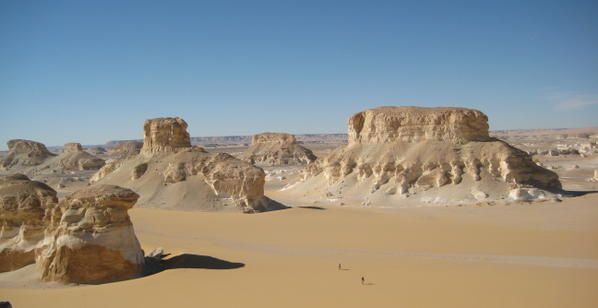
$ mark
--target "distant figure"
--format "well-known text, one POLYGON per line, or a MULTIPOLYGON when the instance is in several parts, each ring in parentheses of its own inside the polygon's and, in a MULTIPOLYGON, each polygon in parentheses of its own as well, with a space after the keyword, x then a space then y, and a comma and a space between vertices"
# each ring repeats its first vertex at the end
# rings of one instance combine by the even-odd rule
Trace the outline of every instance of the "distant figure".
POLYGON ((361 284, 364 285, 365 283, 365 279, 362 275, 361 280, 361 284))
POLYGON ((342 268, 341 264, 339 262, 338 266, 338 270, 341 270, 342 268))

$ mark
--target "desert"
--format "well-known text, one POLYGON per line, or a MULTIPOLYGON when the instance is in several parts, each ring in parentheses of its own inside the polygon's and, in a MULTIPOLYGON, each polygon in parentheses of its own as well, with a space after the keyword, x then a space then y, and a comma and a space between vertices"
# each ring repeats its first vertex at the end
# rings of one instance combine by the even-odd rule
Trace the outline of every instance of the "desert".
MULTIPOLYGON (((349 118, 346 138, 314 137, 298 146, 297 137, 285 133, 254 135, 252 144, 227 144, 231 138, 210 137, 210 146, 193 145, 183 118, 149 118, 143 126, 143 141, 112 142, 93 146, 109 149, 98 154, 94 174, 77 163, 56 163, 61 156, 84 153, 84 162, 90 159, 80 144, 67 143, 61 153, 50 153, 42 143, 27 142, 19 155, 36 159, 4 164, 0 186, 2 205, 2 268, 0 288, 14 306, 66 307, 70 304, 93 306, 194 306, 199 302, 211 306, 262 305, 262 289, 268 287, 268 305, 298 307, 313 304, 344 307, 409 305, 460 307, 475 307, 482 299, 487 307, 521 306, 556 307, 591 307, 598 300, 592 286, 598 283, 598 226, 597 189, 598 150, 593 135, 598 127, 563 138, 563 131, 489 132, 486 115, 476 110, 453 108, 381 107, 356 113, 349 118), (571 150, 554 156, 536 149, 566 147, 571 150), (234 289, 234 297, 220 295, 234 289), (425 296, 432 289, 436 297, 425 296)), ((14 146, 7 160, 15 161, 14 146)))
POLYGON ((597 308, 598 302, 598 2, 590 0, 514 1, 232 1, 24 1, 6 0, 0 4, 0 308, 68 307, 290 307, 597 308))

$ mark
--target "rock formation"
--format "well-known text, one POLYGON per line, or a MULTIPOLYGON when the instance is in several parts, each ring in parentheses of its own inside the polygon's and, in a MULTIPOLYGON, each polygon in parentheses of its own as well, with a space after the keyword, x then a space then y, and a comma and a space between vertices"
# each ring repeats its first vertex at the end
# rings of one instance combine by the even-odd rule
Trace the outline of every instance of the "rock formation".
POLYGON ((96 170, 101 168, 105 164, 104 160, 94 156, 84 151, 80 143, 68 143, 64 145, 63 153, 58 156, 52 164, 54 168, 70 171, 92 170, 96 170))
POLYGON ((326 157, 307 167, 304 181, 292 188, 301 191, 319 191, 335 198, 351 197, 361 199, 367 204, 388 202, 388 198, 399 195, 401 200, 416 194, 421 195, 423 200, 431 202, 458 202, 479 201, 482 192, 491 199, 505 199, 512 188, 533 187, 549 190, 557 190, 561 187, 557 174, 536 165, 526 153, 498 140, 489 137, 487 118, 481 111, 459 108, 380 107, 355 114, 349 120, 349 144, 338 148, 326 157))
POLYGON ((307 149, 296 143, 296 139, 293 135, 284 133, 261 133, 253 136, 251 146, 239 157, 242 159, 256 165, 269 166, 296 164, 307 164, 314 161, 316 157, 311 150, 307 149))
POLYGON ((93 177, 98 183, 118 185, 132 189, 140 194, 139 206, 212 211, 231 209, 240 209, 246 212, 262 211, 279 208, 279 205, 264 196, 265 175, 263 170, 227 154, 219 153, 209 153, 200 147, 191 147, 189 140, 189 135, 186 130, 187 125, 185 121, 179 118, 160 118, 146 121, 144 125, 144 143, 140 155, 107 166, 93 177))
POLYGON ((147 120, 144 124, 144 142, 140 153, 147 155, 151 155, 155 153, 167 152, 174 152, 177 150, 191 147, 190 137, 187 131, 187 124, 183 119, 176 117, 178 118, 160 118, 147 120))
POLYGON ((127 212, 135 203, 139 196, 131 190, 116 186, 108 185, 96 185, 76 192, 60 202, 51 212, 45 238, 36 251, 36 260, 39 271, 43 280, 70 283, 94 284, 133 278, 141 275, 144 262, 144 256, 127 212))
POLYGON ((9 152, 2 162, 2 166, 4 169, 8 169, 19 166, 26 167, 34 166, 42 164, 47 159, 54 156, 45 146, 44 144, 30 140, 15 139, 7 141, 9 152))
POLYGON ((46 184, 30 180, 24 175, 18 174, 0 177, 0 272, 10 271, 34 263, 34 251, 39 241, 43 239, 45 224, 44 220, 45 212, 53 207, 57 202, 56 192, 46 184))
POLYGON ((134 141, 128 141, 119 144, 115 146, 108 151, 108 155, 112 157, 117 160, 126 158, 133 157, 139 154, 143 144, 142 142, 134 141))

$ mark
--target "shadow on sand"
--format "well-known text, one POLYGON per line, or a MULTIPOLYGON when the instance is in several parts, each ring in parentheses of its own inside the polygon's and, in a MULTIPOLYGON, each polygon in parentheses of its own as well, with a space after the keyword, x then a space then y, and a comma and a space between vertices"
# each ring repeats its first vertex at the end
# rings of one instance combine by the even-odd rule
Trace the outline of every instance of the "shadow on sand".
POLYGON ((161 260, 156 258, 148 257, 145 258, 145 263, 144 276, 152 275, 170 269, 180 269, 184 268, 191 269, 214 269, 218 270, 242 268, 246 264, 237 262, 232 262, 209 256, 190 254, 182 254, 170 258, 161 260))
POLYGON ((317 206, 298 206, 298 208, 306 209, 321 210, 326 210, 326 208, 317 206))
POLYGON ((561 190, 557 192, 559 193, 565 197, 578 197, 583 196, 589 194, 593 194, 598 193, 598 190, 580 191, 575 191, 561 190))

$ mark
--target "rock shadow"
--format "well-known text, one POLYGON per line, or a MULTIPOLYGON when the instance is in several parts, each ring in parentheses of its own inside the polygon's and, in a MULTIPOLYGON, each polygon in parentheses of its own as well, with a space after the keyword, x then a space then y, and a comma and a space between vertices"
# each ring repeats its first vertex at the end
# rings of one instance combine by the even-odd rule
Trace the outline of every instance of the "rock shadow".
POLYGON ((290 207, 283 204, 275 200, 271 199, 268 197, 264 196, 262 202, 261 207, 256 208, 257 212, 267 212, 280 210, 289 209, 290 207))
POLYGON ((305 209, 322 210, 326 210, 326 208, 318 206, 296 206, 299 208, 305 209))
POLYGON ((145 257, 145 264, 143 276, 153 275, 166 270, 187 268, 188 269, 212 269, 217 270, 236 269, 244 267, 245 263, 233 262, 209 256, 192 254, 184 254, 179 255, 166 259, 162 259, 151 257, 145 257))
POLYGON ((598 193, 598 190, 579 191, 565 190, 561 190, 557 192, 559 193, 565 197, 576 197, 583 196, 589 194, 593 194, 598 193))

